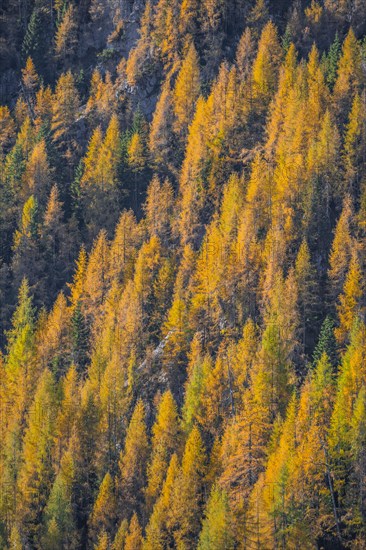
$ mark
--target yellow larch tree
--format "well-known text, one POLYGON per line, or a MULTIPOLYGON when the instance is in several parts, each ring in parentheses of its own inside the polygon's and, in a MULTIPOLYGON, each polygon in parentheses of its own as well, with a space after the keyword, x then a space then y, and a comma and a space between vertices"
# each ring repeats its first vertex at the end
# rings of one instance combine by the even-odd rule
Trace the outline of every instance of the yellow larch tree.
POLYGON ((126 73, 127 81, 130 86, 134 86, 150 71, 153 66, 153 61, 151 53, 150 41, 153 29, 153 7, 151 1, 149 0, 146 4, 144 12, 141 18, 139 31, 140 37, 135 47, 131 49, 127 62, 126 69, 126 73))
POLYGON ((125 511, 138 510, 141 502, 141 492, 145 484, 149 444, 146 431, 145 418, 145 408, 143 403, 140 399, 136 405, 127 430, 125 441, 124 448, 120 455, 119 465, 120 471, 120 483, 123 499, 123 508, 125 511))
POLYGON ((361 300, 363 293, 363 286, 362 275, 360 265, 355 251, 353 253, 350 262, 343 289, 343 291, 339 298, 339 303, 337 308, 339 319, 339 325, 335 330, 335 335, 340 345, 344 345, 346 343, 357 317, 361 314, 361 300))
POLYGON ((354 247, 354 240, 351 232, 353 216, 352 202, 350 196, 347 196, 344 201, 343 208, 335 229, 333 241, 329 259, 330 268, 328 274, 332 287, 333 296, 337 297, 343 287, 350 259, 352 255, 352 251, 354 247))
POLYGON ((270 120, 267 126, 268 140, 266 146, 268 153, 273 152, 275 145, 283 126, 286 109, 288 109, 288 103, 290 99, 290 93, 295 83, 296 73, 296 51, 295 46, 291 44, 286 55, 285 61, 280 70, 279 83, 278 90, 276 94, 270 116, 270 120))
POLYGON ((51 172, 47 156, 46 145, 45 140, 42 140, 37 143, 34 148, 27 163, 24 175, 24 194, 27 199, 30 194, 35 194, 40 202, 45 201, 45 197, 48 195, 51 185, 51 172))
POLYGON ((173 491, 180 469, 177 454, 175 453, 171 458, 169 465, 159 498, 155 504, 152 512, 150 516, 149 522, 146 528, 146 535, 142 550, 162 550, 173 540, 172 533, 168 531, 168 528, 170 509, 172 503, 173 491))
POLYGON ((253 64, 253 95, 258 103, 258 107, 262 102, 265 106, 269 101, 276 88, 277 78, 279 66, 281 59, 281 51, 278 39, 277 29, 273 23, 269 22, 264 28, 261 35, 255 60, 253 64))
POLYGON ((39 380, 34 400, 30 408, 30 421, 24 439, 22 466, 19 473, 18 484, 20 498, 18 504, 17 514, 23 526, 28 531, 29 540, 36 540, 40 535, 37 518, 39 513, 44 509, 51 489, 52 469, 52 449, 54 438, 57 401, 55 382, 51 373, 46 369, 39 380))
POLYGON ((62 20, 58 26, 55 38, 55 53, 57 57, 62 57, 64 64, 66 60, 66 57, 72 55, 77 45, 77 12, 73 3, 69 3, 64 13, 62 20))
POLYGON ((175 544, 179 547, 189 547, 198 535, 200 525, 199 520, 200 513, 202 506, 202 496, 204 477, 206 470, 206 456, 204 447, 198 427, 194 425, 187 439, 182 460, 181 470, 175 481, 173 489, 172 504, 169 513, 169 519, 168 526, 173 532, 175 544))
POLYGON ((142 238, 142 234, 141 229, 138 225, 132 209, 127 211, 123 211, 116 226, 114 237, 111 243, 110 251, 111 257, 110 268, 111 272, 110 275, 112 281, 117 281, 124 284, 132 278, 134 265, 142 238))
POLYGON ((132 517, 129 526, 128 532, 126 536, 125 541, 124 550, 142 550, 143 546, 142 530, 137 517, 136 512, 132 517))
POLYGON ((87 152, 84 158, 83 163, 84 168, 83 175, 81 179, 81 187, 96 184, 98 183, 97 174, 97 164, 102 146, 103 138, 102 132, 100 127, 98 126, 94 131, 89 142, 87 152))
POLYGON ((339 111, 342 116, 346 115, 352 103, 354 96, 360 88, 364 80, 361 65, 361 56, 360 45, 351 27, 343 43, 341 56, 338 67, 338 74, 334 89, 334 98, 339 111))
POLYGON ((246 85, 249 86, 249 97, 252 91, 251 89, 252 85, 251 80, 251 71, 255 53, 252 32, 250 27, 246 27, 241 37, 237 47, 236 54, 236 65, 238 69, 239 74, 243 79, 246 85))
POLYGON ((73 310, 82 299, 85 287, 85 281, 87 262, 87 254, 85 248, 82 246, 76 263, 76 267, 72 283, 68 285, 70 289, 70 296, 71 306, 73 310))
POLYGON ((173 397, 170 391, 166 391, 162 396, 158 407, 156 420, 152 429, 152 450, 150 462, 148 468, 148 481, 146 491, 146 497, 150 507, 159 495, 163 482, 165 473, 167 470, 171 456, 178 445, 179 437, 177 408, 173 397))
POLYGON ((155 109, 150 129, 149 142, 149 149, 154 164, 160 171, 163 165, 168 167, 172 161, 173 118, 173 96, 168 78, 163 86, 155 109))
POLYGON ((356 93, 349 116, 344 142, 344 150, 343 154, 344 164, 348 186, 346 191, 352 193, 354 186, 357 188, 364 173, 362 162, 365 148, 365 127, 366 119, 364 102, 365 96, 361 97, 356 93))
POLYGON ((168 245, 173 215, 174 193, 171 183, 166 179, 162 184, 159 180, 157 176, 154 176, 148 188, 146 201, 144 207, 147 229, 150 237, 155 236, 159 237, 163 245, 168 245))
POLYGON ((1 106, 0 109, 0 160, 2 160, 4 154, 7 150, 12 141, 15 136, 15 128, 14 121, 7 106, 1 106))
POLYGON ((83 303, 85 309, 85 313, 93 318, 97 318, 109 288, 109 261, 110 255, 109 244, 105 230, 101 231, 96 240, 88 259, 87 267, 85 272, 84 291, 85 293, 83 303))
POLYGON ((80 103, 78 91, 77 91, 74 78, 70 70, 66 73, 63 73, 57 82, 54 98, 53 109, 52 128, 55 141, 61 144, 65 139, 68 143, 72 134, 71 128, 76 119, 80 103))
POLYGON ((183 61, 182 65, 177 78, 174 90, 174 109, 175 117, 174 128, 180 138, 184 139, 187 134, 188 128, 193 118, 194 113, 197 100, 200 94, 200 73, 198 56, 193 42, 192 42, 183 61))
POLYGON ((100 532, 104 531, 110 536, 114 531, 117 510, 116 507, 117 506, 113 479, 108 471, 107 472, 100 486, 98 495, 95 502, 90 516, 89 523, 90 534, 91 540, 96 540, 100 532))

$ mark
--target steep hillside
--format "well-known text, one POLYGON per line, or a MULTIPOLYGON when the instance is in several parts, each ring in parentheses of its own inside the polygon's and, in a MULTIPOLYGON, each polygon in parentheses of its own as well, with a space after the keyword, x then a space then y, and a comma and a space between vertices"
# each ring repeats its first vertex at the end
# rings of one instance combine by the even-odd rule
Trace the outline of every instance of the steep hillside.
POLYGON ((366 7, 365 1, 205 0, 49 0, 3 0, 0 13, 0 549, 191 550, 365 548, 366 528, 366 7))

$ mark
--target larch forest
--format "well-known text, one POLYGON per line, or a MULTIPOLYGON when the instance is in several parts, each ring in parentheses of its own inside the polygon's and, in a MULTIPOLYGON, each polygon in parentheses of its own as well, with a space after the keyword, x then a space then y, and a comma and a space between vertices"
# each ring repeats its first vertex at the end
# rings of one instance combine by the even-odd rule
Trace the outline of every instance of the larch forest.
POLYGON ((307 550, 366 549, 366 4, 365 0, 1 0, 0 13, 0 550, 307 550))

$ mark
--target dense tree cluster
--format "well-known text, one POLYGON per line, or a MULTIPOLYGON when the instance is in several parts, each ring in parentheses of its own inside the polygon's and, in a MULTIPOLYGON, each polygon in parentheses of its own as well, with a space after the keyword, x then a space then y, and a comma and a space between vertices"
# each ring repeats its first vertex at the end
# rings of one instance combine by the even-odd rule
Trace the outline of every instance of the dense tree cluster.
POLYGON ((0 235, 0 549, 197 550, 300 548, 365 548, 366 530, 366 4, 360 1, 202 0, 66 0, 18 2, 8 0, 1 9, 0 70, 0 235))

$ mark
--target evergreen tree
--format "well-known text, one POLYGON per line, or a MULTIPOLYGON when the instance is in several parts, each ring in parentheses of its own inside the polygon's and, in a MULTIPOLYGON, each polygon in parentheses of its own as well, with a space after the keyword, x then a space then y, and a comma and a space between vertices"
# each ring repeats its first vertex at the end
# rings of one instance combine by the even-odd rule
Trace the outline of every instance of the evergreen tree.
POLYGON ((41 42, 42 24, 42 20, 39 8, 35 6, 31 15, 29 21, 22 45, 22 52, 25 58, 31 56, 39 62, 43 61, 42 56, 41 42))
POLYGON ((82 311, 80 302, 78 301, 73 312, 72 321, 72 332, 73 350, 72 352, 73 360, 78 367, 80 373, 84 373, 89 356, 89 332, 85 318, 82 311))
POLYGON ((77 537, 73 515, 72 502, 71 498, 72 494, 72 484, 74 480, 74 464, 69 452, 66 452, 62 459, 60 470, 53 484, 45 511, 45 516, 46 532, 43 538, 42 542, 45 547, 57 550, 66 547, 70 547, 77 542, 77 537))
POLYGON ((23 279, 18 295, 18 304, 12 318, 12 326, 10 330, 7 334, 7 344, 8 348, 7 359, 5 367, 6 371, 6 379, 5 384, 7 399, 10 405, 14 407, 12 412, 14 422, 18 422, 24 414, 33 394, 31 388, 38 373, 34 355, 35 347, 35 313, 30 292, 28 281, 23 279))
POLYGON ((330 316, 327 316, 323 322, 319 335, 319 338, 316 346, 314 350, 313 357, 314 365, 318 362, 324 353, 326 354, 330 361, 333 367, 337 364, 337 346, 334 333, 334 322, 330 316))
POLYGON ((338 65, 341 54, 341 43, 339 39, 338 33, 336 33, 334 40, 330 47, 327 55, 325 59, 326 79, 329 86, 331 90, 332 90, 336 81, 338 65))

